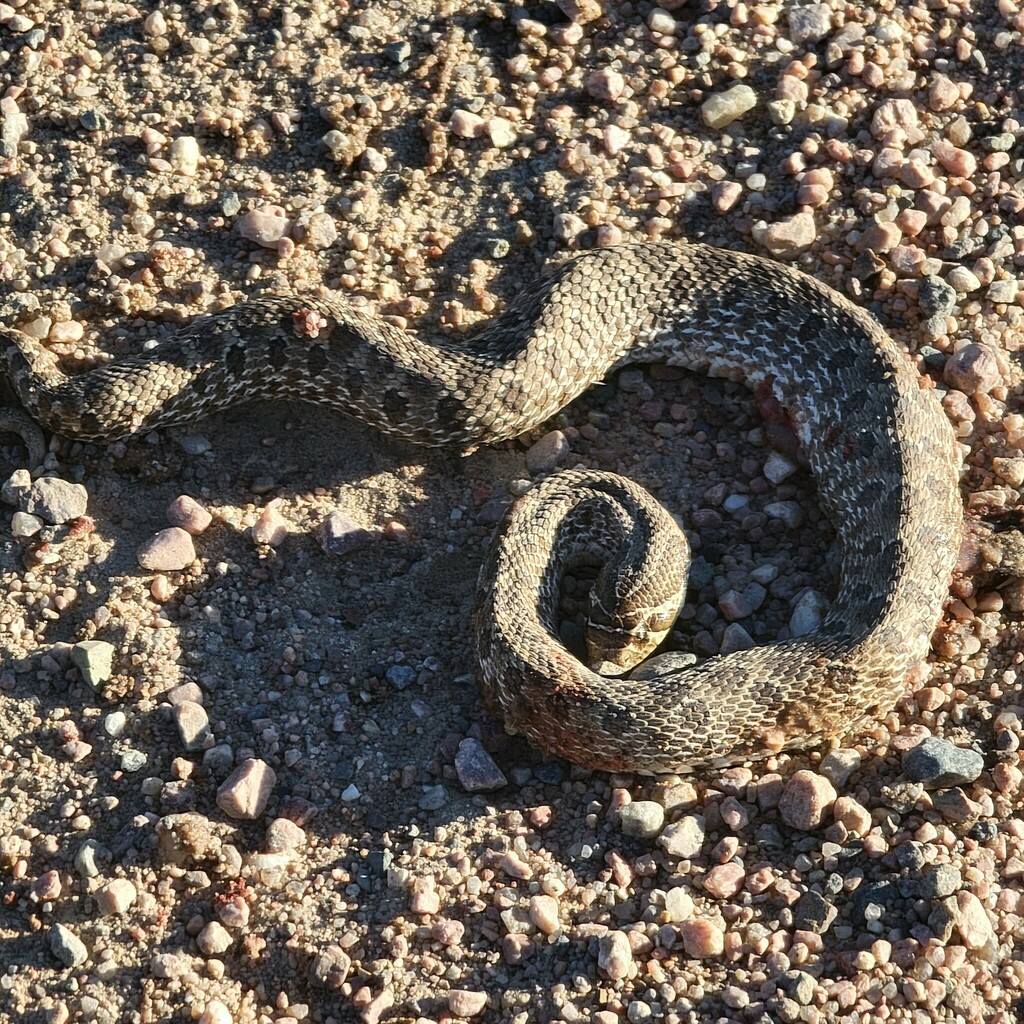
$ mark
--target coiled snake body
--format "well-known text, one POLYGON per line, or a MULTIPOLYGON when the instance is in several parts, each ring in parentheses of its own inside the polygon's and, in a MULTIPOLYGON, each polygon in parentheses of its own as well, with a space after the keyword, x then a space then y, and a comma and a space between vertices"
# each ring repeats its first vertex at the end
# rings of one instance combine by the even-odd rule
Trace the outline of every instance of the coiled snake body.
MULTIPOLYGON (((561 541, 557 521, 567 509, 581 509, 585 534, 617 534, 632 551, 670 543, 653 530, 646 492, 611 474, 577 473, 542 483, 512 507, 483 566, 475 630, 482 688, 488 705, 543 748, 590 767, 651 772, 682 771, 756 758, 837 735, 890 707, 901 693, 907 669, 926 654, 949 584, 963 529, 957 445, 940 403, 871 316, 810 276, 768 260, 698 245, 654 243, 595 250, 569 260, 528 291, 469 343, 420 340, 343 302, 294 296, 254 300, 199 319, 153 350, 68 377, 38 344, 11 332, 0 332, 0 349, 9 377, 28 413, 58 434, 106 441, 193 419, 247 400, 289 398, 330 405, 410 442, 464 447, 514 437, 547 419, 614 368, 630 362, 661 361, 744 383, 785 408, 817 482, 820 503, 836 526, 841 552, 841 585, 822 627, 808 635, 633 679, 598 676, 557 641, 554 601, 569 541, 561 541)), ((617 613, 644 634, 663 635, 672 621, 661 589, 636 582, 626 570, 604 588, 628 604, 617 613)))

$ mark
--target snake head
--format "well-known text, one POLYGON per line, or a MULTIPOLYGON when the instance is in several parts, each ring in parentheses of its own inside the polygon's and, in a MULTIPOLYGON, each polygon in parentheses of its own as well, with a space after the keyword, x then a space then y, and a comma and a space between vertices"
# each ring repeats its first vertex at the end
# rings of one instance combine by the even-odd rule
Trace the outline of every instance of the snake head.
POLYGON ((589 668, 599 674, 607 676, 622 676, 648 657, 668 636, 679 612, 680 600, 676 595, 655 607, 627 609, 620 605, 608 611, 596 588, 591 594, 590 605, 585 631, 589 668))

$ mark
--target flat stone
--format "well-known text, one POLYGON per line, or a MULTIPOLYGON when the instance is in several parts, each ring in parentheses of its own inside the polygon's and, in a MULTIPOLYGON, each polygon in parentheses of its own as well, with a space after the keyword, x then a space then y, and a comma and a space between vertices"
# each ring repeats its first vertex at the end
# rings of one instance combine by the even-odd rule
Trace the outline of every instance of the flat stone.
POLYGON ((564 433, 558 429, 546 434, 531 446, 526 453, 526 462, 528 471, 533 475, 552 471, 566 459, 570 452, 570 445, 564 433))
POLYGON ((776 222, 768 226, 761 237, 762 244, 775 256, 786 256, 793 255, 811 245, 817 237, 817 228, 812 213, 802 212, 776 222))
POLYGON ((461 741, 455 757, 455 767, 460 783, 467 792, 485 792, 500 789, 507 785, 507 779, 500 769, 477 739, 468 738, 461 741))
POLYGON ((788 12, 788 18, 790 38, 793 43, 800 44, 817 42, 824 38, 832 29, 832 12, 829 6, 825 4, 810 4, 805 6, 791 8, 788 12))
POLYGON ((958 747, 947 740, 938 737, 930 736, 904 754, 902 766, 904 774, 911 780, 921 782, 928 788, 940 789, 971 783, 979 777, 984 768, 983 756, 972 749, 958 747))
POLYGON ((345 513, 337 509, 324 519, 318 529, 318 539, 324 551, 331 555, 342 556, 369 545, 377 539, 376 533, 363 527, 345 513))
POLYGON ((233 771, 218 789, 216 800, 218 807, 231 818, 251 820, 259 817, 265 809, 276 782, 276 774, 270 766, 260 759, 250 758, 233 771))
POLYGON ((340 989, 345 982, 351 968, 351 957, 338 945, 329 945, 317 956, 313 960, 308 971, 308 975, 311 981, 323 987, 331 989, 340 989))
POLYGON ((48 523, 59 525, 85 515, 88 503, 88 492, 83 485, 69 482, 57 477, 43 477, 34 481, 28 489, 20 497, 21 510, 38 516, 48 523))
POLYGON ((160 572, 181 570, 189 566, 197 556, 191 534, 179 527, 170 527, 159 531, 140 546, 137 552, 137 559, 141 567, 150 571, 160 572))
POLYGON ((452 989, 448 995, 448 1006, 451 1013, 456 1017, 465 1018, 473 1017, 482 1013, 487 1005, 487 996, 486 992, 461 989, 452 989))
POLYGON ((291 224, 283 207, 273 205, 269 205, 248 212, 238 219, 237 226, 239 233, 245 238, 267 248, 277 248, 280 242, 289 235, 291 224))
POLYGON ((836 907, 819 893, 814 890, 810 890, 801 895, 793 907, 793 920, 794 928, 821 934, 825 933, 834 921, 838 913, 836 907))
POLYGON ((137 898, 137 892, 133 883, 127 879, 118 878, 110 881, 99 887, 94 894, 99 912, 104 915, 115 915, 125 913, 137 898))

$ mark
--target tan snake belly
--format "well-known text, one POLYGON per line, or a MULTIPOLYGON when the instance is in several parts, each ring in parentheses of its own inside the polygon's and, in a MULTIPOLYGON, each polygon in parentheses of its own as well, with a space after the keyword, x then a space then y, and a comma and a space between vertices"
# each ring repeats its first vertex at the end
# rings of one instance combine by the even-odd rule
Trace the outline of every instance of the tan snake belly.
POLYGON ((295 399, 333 406, 396 436, 421 444, 463 447, 516 436, 547 419, 614 367, 637 361, 660 361, 744 383, 781 403, 793 423, 841 545, 841 585, 835 602, 817 633, 715 658, 650 679, 611 679, 593 673, 562 648, 550 625, 550 522, 515 506, 483 568, 484 588, 475 628, 483 693, 509 726, 544 748, 590 767, 660 772, 731 763, 837 735, 891 706, 901 693, 907 669, 925 655, 948 588, 962 533, 958 454, 952 430, 937 399, 871 316, 810 276, 768 260, 701 246, 664 243, 617 247, 585 253, 561 265, 468 343, 424 341, 340 301, 287 296, 251 301, 196 321, 150 351, 68 378, 37 343, 11 332, 0 332, 0 357, 25 408, 46 427, 66 436, 107 441, 186 420, 253 399, 295 399))

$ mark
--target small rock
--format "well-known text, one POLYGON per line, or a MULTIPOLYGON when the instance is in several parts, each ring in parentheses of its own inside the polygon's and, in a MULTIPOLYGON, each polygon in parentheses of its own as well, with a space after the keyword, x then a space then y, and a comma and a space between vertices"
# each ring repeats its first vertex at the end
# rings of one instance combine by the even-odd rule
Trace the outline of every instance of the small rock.
POLYGON ((969 949, 981 949, 994 942, 995 936, 991 921, 985 908, 979 899, 972 892, 965 890, 957 893, 955 900, 956 910, 954 922, 964 944, 969 949))
POLYGON ((946 360, 943 376, 946 383, 965 394, 989 393, 1001 380, 998 363, 994 354, 987 346, 972 342, 959 349, 946 360))
POLYGON ((0 499, 9 505, 19 505, 25 500, 32 485, 31 473, 26 469, 17 469, 4 482, 0 490, 0 499))
POLYGON ((276 775, 272 768, 260 759, 250 758, 231 773, 217 791, 216 801, 221 810, 230 817, 237 819, 254 819, 260 816, 266 807, 276 781, 276 775))
POLYGON ((183 953, 158 953, 153 955, 150 961, 150 971, 154 977, 162 979, 172 979, 182 977, 193 970, 193 958, 183 953))
POLYGON ((95 877, 101 873, 101 863, 108 863, 112 858, 110 851, 96 840, 88 839, 81 845, 76 853, 74 862, 76 869, 82 877, 87 878, 95 877))
POLYGON ((95 689, 110 679, 112 675, 113 656, 115 651, 113 645, 105 641, 95 640, 77 642, 71 649, 70 660, 78 668, 87 684, 95 689))
POLYGON ((683 922, 680 926, 680 935, 686 955, 701 959, 721 956, 724 951, 724 933, 720 925, 708 919, 696 919, 683 922))
POLYGON ((331 216, 325 212, 319 212, 312 215, 305 227, 305 244, 315 251, 323 251, 328 249, 337 241, 338 235, 337 225, 331 216))
POLYGON ((306 835, 303 829, 294 822, 287 818, 276 818, 268 825, 265 841, 265 850, 269 853, 279 853, 300 848, 306 843, 306 835))
POLYGON ((202 930, 197 937, 197 946, 205 956, 218 956, 228 950, 232 944, 233 940, 231 935, 219 921, 210 921, 202 930))
POLYGON ((633 953, 626 932, 615 930, 600 937, 598 941, 598 968, 612 981, 625 979, 628 975, 633 962, 633 953))
POLYGON ((338 945, 329 945, 311 963, 308 974, 311 981, 329 989, 340 989, 345 982, 351 968, 351 957, 338 945))
POLYGON ((461 785, 468 792, 485 792, 499 789, 507 785, 507 780, 501 770, 482 746, 479 741, 473 738, 468 738, 461 741, 455 757, 455 768, 461 785))
POLYGON ((546 434, 531 446, 526 453, 526 463, 528 471, 533 475, 552 471, 566 459, 570 452, 570 445, 564 433, 558 429, 546 434))
POLYGON ((94 894, 99 912, 104 915, 110 915, 123 914, 133 904, 137 897, 137 892, 133 883, 127 879, 119 878, 110 881, 99 887, 94 894))
POLYGON ((721 181, 712 186, 711 191, 712 204, 718 213, 726 213, 734 207, 741 197, 743 189, 739 183, 734 181, 721 181))
POLYGON ((467 139, 480 137, 484 132, 484 119, 480 115, 458 107, 453 113, 449 122, 449 127, 453 134, 467 139))
POLYGON ((837 789, 842 789, 846 784, 853 773, 860 765, 862 759, 860 753, 850 748, 841 748, 831 752, 823 758, 819 766, 821 773, 829 779, 837 789))
POLYGON ((602 68, 590 74, 586 80, 585 87, 588 94, 599 99, 613 101, 620 97, 625 89, 625 80, 619 72, 609 68, 602 68))
POLYGON ((452 989, 448 995, 448 1006, 450 1011, 454 1016, 464 1018, 476 1016, 483 1012, 487 1005, 487 993, 460 989, 452 989))
POLYGON ((238 219, 237 228, 242 237, 263 247, 276 249, 281 241, 289 235, 291 224, 283 207, 273 205, 269 205, 249 211, 238 219))
POLYGON ((190 751, 206 749, 214 745, 215 741, 211 729, 207 713, 201 704, 188 700, 173 705, 172 714, 180 736, 186 750, 190 751))
POLYGON ((50 870, 41 874, 33 883, 30 889, 30 895, 34 902, 49 902, 55 900, 60 896, 62 889, 60 878, 60 873, 56 870, 50 870))
POLYGON ((834 819, 842 824, 851 834, 862 837, 870 831, 872 824, 871 814, 865 807, 852 797, 843 795, 836 798, 833 809, 834 819))
POLYGON ((18 511, 14 513, 11 519, 11 532, 14 537, 27 538, 35 535, 42 529, 44 522, 41 517, 25 512, 18 511))
POLYGON ((826 778, 811 771, 804 769, 796 772, 786 781, 778 806, 781 818, 789 827, 805 831, 817 828, 822 824, 826 813, 833 805, 837 795, 832 783, 826 778))
POLYGON ((743 887, 745 876, 743 866, 734 862, 715 866, 703 876, 701 883, 706 892, 717 898, 728 899, 736 895, 743 887))
POLYGON ((817 42, 825 37, 832 29, 832 12, 827 4, 814 3, 804 6, 790 8, 787 14, 791 41, 799 45, 810 42, 817 42))
POLYGON ((160 572, 181 570, 189 566, 196 558, 196 552, 191 535, 180 527, 170 527, 156 533, 152 538, 142 544, 137 552, 137 559, 141 567, 148 570, 160 572))
POLYGON ((88 959, 88 952, 84 943, 68 928, 61 924, 54 924, 49 931, 49 944, 52 954, 65 966, 71 968, 81 966, 88 959))
POLYGON ((789 622, 789 629, 792 637, 805 636, 817 630, 821 625, 830 607, 830 602, 826 596, 808 587, 801 593, 794 606, 789 622))
POLYGON ((938 737, 930 736, 904 754, 902 767, 904 773, 909 779, 923 783, 928 788, 940 789, 970 783, 979 777, 985 765, 982 755, 971 749, 958 747, 947 740, 938 737))
POLYGON ((680 922, 688 919, 692 916, 694 909, 693 899, 688 889, 682 886, 674 886, 667 891, 665 897, 665 910, 672 922, 680 922))
POLYGON ((705 839, 705 819, 699 815, 689 815, 666 827, 658 838, 658 843, 669 856, 681 860, 688 860, 699 856, 705 839))
POLYGON ((386 156, 383 152, 373 147, 367 147, 362 154, 359 161, 359 166, 361 170, 370 172, 376 174, 382 173, 386 170, 388 165, 386 156))
POLYGON ((288 534, 287 523, 280 513, 284 501, 278 497, 268 502, 261 511, 251 530, 252 540, 257 544, 263 544, 273 547, 280 546, 285 540, 288 534))
POLYGON ((724 128, 756 106, 758 98, 756 93, 749 85, 737 84, 725 91, 711 96, 702 103, 701 111, 704 123, 715 131, 724 128))
POLYGON ((813 215, 809 212, 801 212, 770 225, 761 236, 761 243, 775 256, 792 255, 810 246, 817 236, 817 230, 813 215))
POLYGON ((755 582, 751 582, 741 590, 730 589, 721 595, 718 601, 719 607, 725 617, 731 621, 747 618, 760 608, 767 595, 766 588, 755 582))
POLYGON ((202 1014, 199 1019, 198 1024, 234 1024, 233 1016, 227 1006, 219 1000, 215 999, 210 999, 206 1003, 202 1014))
POLYGON ((626 805, 619 812, 621 830, 625 835, 637 838, 648 839, 653 838, 660 833, 665 821, 665 811, 663 806, 655 801, 647 800, 639 800, 626 805))
POLYGON ((952 269, 947 276, 948 282, 956 291, 959 294, 965 294, 976 291, 981 287, 981 282, 977 276, 972 271, 965 267, 961 266, 957 266, 952 269))
POLYGON ((775 484, 780 484, 798 471, 799 467, 793 460, 778 452, 771 452, 766 459, 762 472, 766 479, 775 484))
POLYGON ((825 934, 837 916, 838 912, 835 906, 813 889, 802 894, 793 906, 793 924, 796 929, 825 934))
POLYGON ((927 275, 920 280, 918 291, 918 303, 923 313, 927 316, 944 316, 951 312, 956 303, 957 293, 955 288, 937 275, 927 275))
POLYGON ((956 893, 962 887, 962 876, 960 871, 953 865, 946 863, 933 865, 919 880, 919 896, 923 899, 943 899, 956 893))
POLYGON ((319 526, 318 535, 321 546, 328 554, 343 556, 373 543, 377 537, 376 533, 365 528, 340 510, 336 510, 328 515, 319 526))
POLYGON ((430 934, 432 939, 444 946, 456 946, 462 941, 465 931, 465 926, 459 921, 445 918, 441 918, 431 923, 430 934))
POLYGON ((181 495, 170 504, 166 511, 166 518, 170 525, 178 527, 193 535, 198 535, 205 531, 212 521, 212 514, 200 504, 188 495, 181 495))
POLYGON ((69 482, 56 477, 43 477, 34 481, 26 492, 22 493, 20 497, 21 510, 38 516, 48 523, 59 525, 85 515, 88 502, 88 492, 83 485, 69 482))
POLYGON ((193 176, 197 171, 201 154, 199 144, 196 138, 192 136, 180 136, 173 141, 169 150, 169 161, 173 169, 184 176, 193 176))
POLYGON ((542 894, 531 897, 529 908, 530 919, 543 934, 550 935, 555 934, 560 928, 557 902, 552 896, 542 894))

